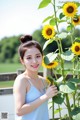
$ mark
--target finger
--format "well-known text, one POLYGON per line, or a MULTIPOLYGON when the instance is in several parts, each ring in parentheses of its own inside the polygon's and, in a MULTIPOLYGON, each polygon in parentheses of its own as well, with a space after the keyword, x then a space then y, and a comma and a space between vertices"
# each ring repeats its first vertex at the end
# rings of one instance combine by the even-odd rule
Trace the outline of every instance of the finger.
POLYGON ((49 86, 52 88, 57 87, 55 85, 51 85, 53 86, 49 86))
POLYGON ((55 90, 58 90, 56 86, 52 88, 55 90))
POLYGON ((58 90, 55 90, 55 93, 58 93, 58 90))

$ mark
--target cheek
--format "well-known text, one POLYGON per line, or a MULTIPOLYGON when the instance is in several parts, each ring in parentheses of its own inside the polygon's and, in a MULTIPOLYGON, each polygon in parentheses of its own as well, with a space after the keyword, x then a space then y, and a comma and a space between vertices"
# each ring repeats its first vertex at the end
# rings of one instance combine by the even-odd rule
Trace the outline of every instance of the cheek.
POLYGON ((42 58, 40 58, 39 61, 40 64, 42 64, 42 58))
POLYGON ((24 64, 29 64, 29 61, 25 59, 24 60, 24 64))

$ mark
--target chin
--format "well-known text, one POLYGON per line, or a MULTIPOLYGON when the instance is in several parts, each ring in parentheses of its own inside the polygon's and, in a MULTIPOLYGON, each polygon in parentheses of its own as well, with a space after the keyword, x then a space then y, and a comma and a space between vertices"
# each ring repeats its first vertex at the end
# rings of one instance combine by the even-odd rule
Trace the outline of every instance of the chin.
POLYGON ((40 69, 38 68, 32 68, 31 71, 35 72, 36 70, 36 72, 40 69))

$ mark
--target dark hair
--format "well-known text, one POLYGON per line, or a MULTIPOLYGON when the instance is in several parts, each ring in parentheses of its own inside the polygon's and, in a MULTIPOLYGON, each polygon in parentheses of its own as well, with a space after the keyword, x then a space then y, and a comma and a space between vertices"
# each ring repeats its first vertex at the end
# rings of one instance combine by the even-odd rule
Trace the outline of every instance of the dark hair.
POLYGON ((30 35, 23 35, 25 36, 21 36, 20 39, 21 45, 19 47, 18 51, 21 58, 23 59, 25 51, 27 50, 27 48, 33 47, 33 46, 39 50, 42 55, 43 55, 42 49, 40 45, 37 41, 33 40, 32 41, 32 36, 30 35))

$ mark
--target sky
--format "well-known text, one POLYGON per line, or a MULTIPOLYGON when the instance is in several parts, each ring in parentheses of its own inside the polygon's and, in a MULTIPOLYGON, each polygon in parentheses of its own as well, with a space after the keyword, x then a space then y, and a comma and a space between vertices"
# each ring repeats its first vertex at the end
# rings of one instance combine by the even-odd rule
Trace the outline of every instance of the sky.
POLYGON ((42 22, 44 19, 50 15, 52 15, 53 10, 51 5, 50 5, 47 7, 42 9, 38 9, 39 3, 43 0, 0 0, 0 39, 2 39, 2 38, 16 35, 23 34, 32 34, 35 30, 40 29, 41 25, 42 27, 42 22))
POLYGON ((0 39, 6 36, 9 36, 23 34, 30 34, 34 32, 35 30, 40 28, 43 20, 46 16, 50 14, 50 12, 51 11, 47 10, 48 11, 47 13, 45 8, 45 10, 40 9, 39 11, 38 7, 41 0, 0 0, 0 17, 1 15, 0 20, 0 39))

